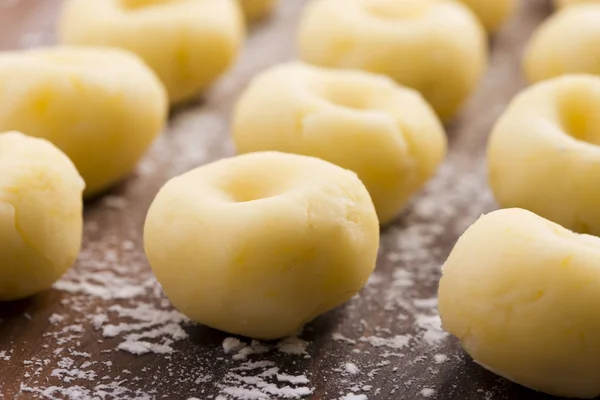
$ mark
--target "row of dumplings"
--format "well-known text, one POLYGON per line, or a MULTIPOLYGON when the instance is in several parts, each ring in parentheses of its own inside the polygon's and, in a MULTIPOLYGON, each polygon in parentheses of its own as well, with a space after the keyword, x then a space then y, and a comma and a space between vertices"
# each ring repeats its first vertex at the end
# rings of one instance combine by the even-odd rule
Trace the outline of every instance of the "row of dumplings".
MULTIPOLYGON (((110 0, 66 0, 57 25, 61 46, 0 53, 0 131, 19 131, 0 135, 0 162, 7 173, 1 177, 2 265, 0 272, 0 301, 24 298, 45 289, 74 263, 81 243, 82 209, 81 191, 86 198, 101 194, 130 172, 165 125, 169 106, 189 100, 209 86, 234 61, 244 36, 241 5, 249 18, 265 15, 276 2, 253 0, 110 0)), ((273 150, 319 157, 355 171, 363 182, 341 173, 357 193, 340 203, 338 221, 347 221, 348 206, 361 198, 365 224, 354 224, 364 231, 364 244, 350 242, 340 257, 347 261, 347 254, 364 246, 361 257, 353 257, 357 272, 341 279, 350 268, 341 261, 331 288, 315 296, 309 279, 303 300, 296 297, 289 301, 306 310, 294 312, 293 324, 271 324, 261 336, 270 337, 292 332, 300 323, 342 302, 360 288, 374 267, 378 244, 377 220, 385 223, 393 218, 411 196, 433 173, 445 154, 446 142, 443 126, 433 110, 416 90, 402 87, 386 76, 369 72, 327 69, 298 62, 275 67, 256 78, 237 104, 234 120, 234 139, 240 152, 273 150), (365 204, 365 185, 370 193, 365 204), (378 216, 372 212, 372 197, 378 216)), ((441 26, 440 32, 456 28, 475 33, 475 53, 483 60, 483 30, 471 12, 459 2, 359 0, 351 1, 347 21, 342 19, 321 37, 318 23, 334 6, 346 11, 344 4, 327 0, 316 0, 305 9, 299 34, 303 59, 319 58, 321 44, 333 50, 374 49, 374 54, 347 56, 347 60, 376 60, 375 65, 403 64, 388 58, 385 43, 397 41, 401 45, 393 52, 412 52, 428 65, 426 46, 431 36, 432 51, 445 46, 448 35, 426 33, 436 26, 410 22, 405 29, 426 32, 420 41, 407 45, 403 19, 432 19, 441 26), (350 37, 343 23, 357 23, 356 37, 350 37)), ((415 83, 428 81, 426 86, 454 89, 436 76, 425 80, 417 77, 415 83)), ((326 170, 322 176, 335 176, 332 164, 325 163, 308 171, 326 170)), ((270 155, 271 171, 288 158, 270 155)), ((450 110, 457 106, 456 93, 434 96, 451 99, 450 110)), ((464 78, 459 78, 460 97, 464 97, 464 78)), ((235 332, 256 336, 249 327, 235 332)), ((448 62, 448 52, 437 63, 448 62)), ((337 53, 343 61, 348 53, 337 53)), ((463 45, 451 47, 459 51, 463 45)))
MULTIPOLYGON (((65 2, 59 23, 59 39, 68 46, 23 52, 4 53, 0 55, 1 70, 5 91, 0 130, 21 130, 33 136, 46 138, 58 145, 75 163, 87 184, 86 195, 94 195, 108 188, 131 170, 164 125, 168 105, 187 101, 208 87, 234 61, 244 36, 241 14, 236 1, 186 0, 172 2, 153 0, 70 0, 65 2), (115 156, 108 160, 100 150, 109 145, 115 156), (90 107, 70 107, 72 103, 82 104, 91 103, 90 107), (118 52, 117 47, 135 54, 118 52), (110 122, 110 132, 104 126, 110 122), (85 85, 93 80, 96 85, 85 85)), ((304 61, 319 67, 357 69, 388 76, 402 85, 418 91, 433 108, 442 121, 450 119, 472 91, 484 71, 486 56, 486 40, 482 28, 468 8, 459 2, 434 0, 393 2, 385 0, 318 0, 310 3, 303 14, 299 32, 300 56, 304 61)), ((533 39, 526 56, 525 68, 531 80, 536 81, 571 72, 594 72, 594 15, 600 13, 596 5, 568 7, 543 26, 533 39)), ((472 1, 465 1, 490 30, 496 29, 515 4, 511 1, 472 1)), ((265 13, 275 2, 262 0, 239 0, 249 15, 257 16, 265 13)), ((384 222, 397 211, 382 212, 384 222)), ((340 92, 322 95, 340 97, 340 92)))

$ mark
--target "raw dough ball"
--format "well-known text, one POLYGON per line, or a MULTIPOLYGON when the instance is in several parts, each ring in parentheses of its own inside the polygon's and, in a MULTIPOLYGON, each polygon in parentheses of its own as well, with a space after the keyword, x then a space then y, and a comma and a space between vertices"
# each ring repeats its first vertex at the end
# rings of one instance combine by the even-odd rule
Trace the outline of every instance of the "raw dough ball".
POLYGON ((600 3, 596 4, 585 4, 569 7, 557 12, 541 25, 532 37, 525 53, 524 62, 524 70, 530 82, 537 82, 568 73, 581 73, 600 74, 600 48, 598 44, 600 40, 600 3))
POLYGON ((514 10, 516 6, 516 0, 459 0, 464 3, 475 13, 486 29, 490 33, 495 32, 508 18, 514 10))
POLYGON ((130 53, 114 49, 104 49, 56 47, 30 51, 0 53, 0 131, 11 130, 20 130, 31 136, 44 138, 52 142, 71 158, 86 182, 86 195, 96 194, 123 178, 131 171, 162 128, 166 120, 167 102, 164 89, 156 77, 139 58, 130 53))
POLYGON ((82 233, 82 194, 84 183, 73 164, 67 156, 46 140, 28 137, 16 132, 0 133, 0 208, 0 301, 9 301, 24 298, 38 293, 48 288, 74 263, 80 248, 82 233))
POLYGON ((400 83, 420 91, 442 119, 447 120, 452 117, 478 83, 484 71, 487 58, 487 37, 483 28, 472 12, 462 3, 434 0, 314 0, 307 6, 301 22, 299 38, 300 52, 303 60, 320 66, 363 70, 388 75, 400 83))
POLYGON ((386 223, 394 217, 410 198, 435 172, 445 155, 446 139, 443 127, 431 108, 416 91, 401 87, 386 77, 359 71, 331 70, 296 63, 276 67, 258 76, 239 100, 234 113, 233 124, 234 141, 239 152, 244 153, 265 150, 272 150, 316 156, 356 172, 369 191, 377 210, 381 223, 386 223))
POLYGON ((271 13, 276 4, 277 0, 238 0, 246 17, 246 19, 251 21, 256 20, 262 18, 271 13))
POLYGON ((564 7, 577 4, 588 3, 596 3, 600 1, 600 0, 554 0, 556 7, 564 7))
POLYGON ((524 386, 558 396, 593 398, 600 394, 600 381, 597 376, 600 366, 600 238, 576 234, 525 210, 509 209, 491 213, 481 218, 460 238, 445 264, 439 288, 439 310, 444 328, 459 338, 464 348, 476 361, 486 368, 524 386))
POLYGON ((578 75, 557 78, 532 86, 514 99, 494 128, 490 139, 488 151, 489 179, 497 200, 501 206, 525 208, 575 231, 600 235, 600 208, 597 203, 600 198, 600 95, 600 77, 578 75))
POLYGON ((235 59, 240 47, 244 34, 243 18, 236 0, 66 0, 59 24, 59 35, 63 43, 82 45, 99 45, 123 48, 138 54, 157 74, 166 86, 171 103, 180 103, 191 99, 206 88, 230 66, 235 59))
POLYGON ((234 157, 203 166, 171 180, 160 191, 149 210, 144 231, 145 249, 153 270, 167 295, 174 305, 193 320, 217 329, 258 339, 275 339, 292 334, 317 316, 347 301, 361 289, 374 269, 379 239, 379 227, 374 207, 366 189, 355 174, 327 162, 311 157, 273 152, 263 152, 234 157))

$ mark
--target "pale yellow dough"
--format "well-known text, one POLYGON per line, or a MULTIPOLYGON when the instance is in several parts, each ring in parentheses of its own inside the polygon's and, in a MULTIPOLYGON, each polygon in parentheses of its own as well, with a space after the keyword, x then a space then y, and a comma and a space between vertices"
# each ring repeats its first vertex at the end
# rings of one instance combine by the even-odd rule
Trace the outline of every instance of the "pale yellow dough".
POLYGON ((505 22, 515 9, 517 4, 517 0, 460 0, 470 8, 475 13, 486 29, 490 33, 497 31, 501 26, 505 22))
POLYGON ((361 289, 374 269, 379 239, 379 227, 374 207, 366 189, 354 173, 315 158, 274 152, 263 152, 234 157, 203 166, 171 180, 163 187, 150 207, 146 221, 144 235, 146 253, 153 270, 165 293, 177 308, 193 320, 217 329, 258 339, 274 339, 293 334, 317 316, 345 302, 361 289))
POLYGON ((586 73, 600 75, 600 23, 600 1, 596 4, 585 4, 568 7, 557 12, 542 24, 534 34, 531 39, 526 50, 524 60, 524 68, 527 78, 532 82, 537 82, 561 75, 573 73, 586 73))
POLYGON ((168 106, 164 88, 149 68, 135 55, 116 49, 105 49, 55 47, 30 51, 0 53, 0 131, 19 130, 31 136, 44 138, 52 142, 69 156, 86 182, 86 195, 96 194, 123 178, 132 170, 164 125, 168 106))
POLYGON ((600 198, 600 101, 600 77, 576 75, 557 78, 532 86, 516 97, 494 127, 489 143, 488 152, 489 180, 500 206, 525 208, 575 231, 600 235, 600 208, 597 203, 600 198))
POLYGON ((299 44, 301 57, 304 61, 324 67, 359 69, 390 76, 399 83, 420 91, 442 119, 447 120, 453 116, 478 84, 487 64, 487 36, 481 24, 470 10, 459 2, 432 0, 313 0, 307 6, 300 23, 299 44))
POLYGON ((59 24, 59 37, 63 43, 81 45, 97 45, 123 48, 138 54, 157 74, 167 88, 171 103, 180 103, 192 99, 217 79, 235 60, 244 36, 243 16, 236 0, 65 0, 59 24))
POLYGON ((479 219, 458 241, 445 264, 439 288, 439 310, 443 326, 448 331, 459 338, 465 350, 477 362, 486 368, 524 386, 558 396, 593 398, 600 395, 600 344, 600 239, 594 236, 578 235, 532 213, 519 209, 508 209, 491 213, 479 219))
POLYGON ((382 224, 391 220, 403 207, 409 199, 435 172, 446 153, 446 136, 442 125, 435 113, 418 92, 399 86, 389 78, 360 71, 330 70, 299 63, 290 63, 272 68, 255 78, 237 103, 233 118, 234 143, 240 153, 267 150, 273 150, 315 156, 356 172, 369 191, 382 224))
POLYGON ((18 132, 0 133, 0 302, 21 299, 38 293, 48 288, 74 263, 80 248, 82 233, 82 194, 84 183, 73 164, 66 155, 46 140, 28 137, 18 132))
POLYGON ((251 21, 259 19, 264 17, 271 13, 279 0, 238 0, 241 7, 247 20, 251 21))

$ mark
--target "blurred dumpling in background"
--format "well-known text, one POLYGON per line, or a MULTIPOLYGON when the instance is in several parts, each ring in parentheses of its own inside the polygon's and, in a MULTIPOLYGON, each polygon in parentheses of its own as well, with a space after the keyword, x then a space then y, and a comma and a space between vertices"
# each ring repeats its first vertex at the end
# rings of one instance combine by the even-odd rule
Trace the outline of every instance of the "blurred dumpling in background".
POLYGON ((299 40, 300 56, 303 61, 323 67, 357 69, 389 76, 401 84, 419 91, 433 107, 442 120, 448 120, 455 114, 478 84, 487 64, 487 36, 482 25, 471 11, 462 2, 430 0, 313 0, 307 5, 300 23, 299 40))
POLYGON ((524 56, 524 69, 529 82, 537 82, 561 75, 577 73, 600 74, 600 46, 600 3, 596 4, 583 4, 575 5, 559 10, 537 28, 530 40, 524 56))
POLYGON ((96 48, 58 46, 24 51, 0 52, 0 131, 18 130, 30 136, 46 139, 54 144, 72 160, 86 183, 85 196, 94 196, 106 190, 129 174, 163 128, 167 119, 168 104, 164 88, 154 73, 140 58, 129 52, 112 48, 96 48))
POLYGON ((62 43, 74 45, 88 45, 116 47, 126 49, 137 54, 155 71, 166 87, 171 104, 190 100, 214 82, 235 60, 244 37, 244 23, 242 13, 236 0, 65 0, 59 23, 59 38, 62 43))

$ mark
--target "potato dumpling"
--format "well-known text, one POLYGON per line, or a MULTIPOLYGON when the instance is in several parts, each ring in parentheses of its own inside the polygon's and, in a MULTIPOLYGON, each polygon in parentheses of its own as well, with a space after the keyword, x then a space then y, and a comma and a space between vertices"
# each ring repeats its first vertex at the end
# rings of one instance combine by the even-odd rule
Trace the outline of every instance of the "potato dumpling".
POLYGON ((181 103, 189 100, 205 89, 229 67, 237 56, 244 34, 243 18, 237 0, 65 0, 59 24, 59 37, 64 44, 109 46, 127 49, 137 54, 155 71, 166 87, 171 103, 181 103))
POLYGON ((156 277, 174 306, 193 320, 217 329, 258 339, 274 339, 293 334, 317 316, 345 302, 361 289, 374 269, 379 239, 379 227, 374 207, 366 189, 354 173, 317 158, 273 152, 261 152, 225 159, 198 168, 171 180, 163 187, 150 207, 146 221, 144 235, 146 253, 156 277))
POLYGON ((79 252, 82 236, 82 192, 85 184, 73 164, 66 155, 46 140, 28 137, 18 132, 0 133, 0 301, 8 301, 20 299, 36 294, 50 287, 74 262, 79 252))
POLYGON ((334 70, 315 67, 300 63, 291 63, 275 67, 256 77, 236 105, 233 120, 234 143, 240 153, 271 150, 315 156, 356 172, 369 191, 375 205, 381 223, 387 223, 401 210, 408 200, 435 172, 445 155, 446 141, 444 129, 435 113, 418 92, 399 86, 389 78, 360 71, 334 70))
POLYGON ((67 154, 75 164, 86 183, 86 195, 96 194, 123 178, 132 170, 164 125, 168 106, 163 86, 148 67, 135 55, 117 49, 103 49, 55 47, 29 51, 0 53, 0 131, 17 130, 24 132, 28 135, 47 139, 67 154))
POLYGON ((458 241, 443 268, 443 275, 439 287, 439 310, 443 328, 459 338, 466 352, 482 366, 510 380, 530 388, 558 396, 593 398, 600 395, 600 381, 597 376, 600 366, 600 238, 576 234, 523 209, 508 209, 491 213, 480 218, 458 241))
POLYGON ((491 135, 488 150, 489 181, 500 206, 525 208, 572 230, 600 235, 600 208, 597 203, 600 198, 600 95, 600 77, 576 75, 557 78, 533 86, 515 98, 496 124, 491 135))
POLYGON ((598 46, 600 38, 600 1, 598 4, 584 4, 565 8, 557 12, 542 24, 533 35, 526 50, 524 58, 524 69, 529 82, 537 82, 561 75, 572 73, 586 73, 600 75, 600 46, 598 46))
POLYGON ((516 0, 460 0, 470 8, 477 16, 488 32, 493 33, 504 23, 514 10, 516 6, 516 0))
POLYGON ((420 91, 444 121, 450 119, 474 89, 483 74, 487 60, 487 36, 481 24, 467 7, 459 2, 427 0, 313 0, 306 8, 300 24, 299 43, 301 57, 304 61, 324 67, 359 69, 390 76, 399 83, 420 91))
POLYGON ((245 16, 247 20, 251 21, 256 20, 262 18, 271 13, 277 2, 277 0, 237 0, 241 6, 245 16))

